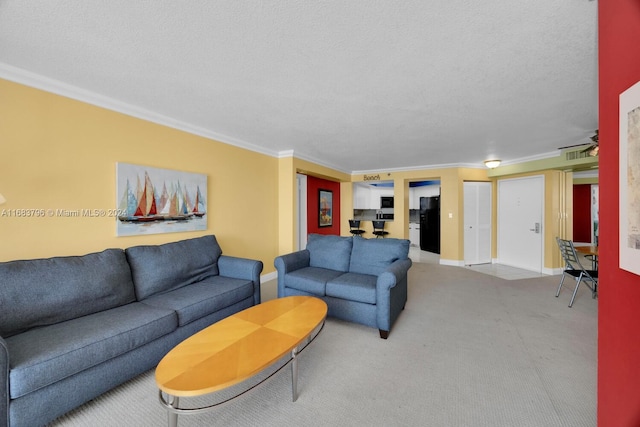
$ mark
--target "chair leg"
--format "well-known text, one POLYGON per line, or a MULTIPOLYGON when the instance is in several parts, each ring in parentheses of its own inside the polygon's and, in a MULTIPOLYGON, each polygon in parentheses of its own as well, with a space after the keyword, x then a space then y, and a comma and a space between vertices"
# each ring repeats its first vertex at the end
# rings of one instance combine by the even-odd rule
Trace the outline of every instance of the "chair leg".
POLYGON ((578 288, 582 279, 582 275, 581 274, 577 280, 576 286, 573 293, 570 303, 568 307, 571 308, 574 301, 575 297, 577 293, 578 288))
POLYGON ((389 334, 389 331, 386 331, 379 329, 380 338, 385 339, 387 339, 389 334))
POLYGON ((565 278, 565 274, 563 273, 560 283, 555 296, 558 297, 562 286, 565 278))

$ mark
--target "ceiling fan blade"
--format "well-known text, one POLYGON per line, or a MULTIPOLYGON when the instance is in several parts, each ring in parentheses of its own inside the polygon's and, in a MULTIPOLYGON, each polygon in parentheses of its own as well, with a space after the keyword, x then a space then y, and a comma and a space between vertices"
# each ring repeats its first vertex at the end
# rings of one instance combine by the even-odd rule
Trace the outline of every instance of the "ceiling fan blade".
POLYGON ((594 143, 588 142, 584 142, 586 143, 583 143, 572 145, 560 147, 558 149, 562 150, 565 149, 577 147, 588 145, 592 145, 594 143))

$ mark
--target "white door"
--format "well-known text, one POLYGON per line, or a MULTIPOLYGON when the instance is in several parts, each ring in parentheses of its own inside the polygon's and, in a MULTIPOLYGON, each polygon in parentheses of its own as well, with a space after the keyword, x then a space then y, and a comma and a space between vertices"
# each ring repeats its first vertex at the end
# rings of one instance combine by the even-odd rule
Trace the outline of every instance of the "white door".
POLYGON ((491 263, 491 183, 487 182, 464 182, 464 261, 466 265, 491 263))
POLYGON ((538 272, 542 272, 543 246, 543 235, 544 189, 544 176, 536 176, 524 178, 498 180, 498 262, 503 264, 538 272))

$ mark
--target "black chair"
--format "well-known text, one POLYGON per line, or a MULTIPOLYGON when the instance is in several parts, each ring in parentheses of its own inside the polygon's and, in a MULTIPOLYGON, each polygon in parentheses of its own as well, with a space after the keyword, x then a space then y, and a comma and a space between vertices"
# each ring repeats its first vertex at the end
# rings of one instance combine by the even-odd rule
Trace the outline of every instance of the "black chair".
POLYGON ((592 290, 592 298, 597 298, 598 270, 591 270, 587 269, 581 264, 572 241, 561 239, 557 237, 556 239, 562 256, 565 263, 565 267, 563 273, 560 283, 555 296, 558 297, 566 275, 570 275, 576 280, 576 284, 569 306, 572 307, 580 283, 583 282, 592 290))
POLYGON ((360 220, 349 220, 350 232, 354 238, 355 237, 360 236, 365 233, 365 230, 361 230, 360 227, 360 220))
POLYGON ((376 237, 377 238, 383 238, 387 235, 390 234, 386 231, 384 231, 385 223, 385 221, 372 221, 373 227, 373 233, 376 237))

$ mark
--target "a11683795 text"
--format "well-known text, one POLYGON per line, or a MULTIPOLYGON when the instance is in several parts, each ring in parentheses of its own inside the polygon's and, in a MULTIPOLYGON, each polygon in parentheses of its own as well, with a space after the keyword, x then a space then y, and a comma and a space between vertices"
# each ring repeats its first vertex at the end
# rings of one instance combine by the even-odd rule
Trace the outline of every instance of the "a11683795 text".
POLYGON ((127 215, 126 210, 120 209, 111 209, 89 208, 73 209, 51 208, 17 208, 15 209, 4 209, 0 210, 0 218, 6 217, 17 218, 43 218, 47 217, 76 218, 91 218, 114 217, 123 216, 127 215))

